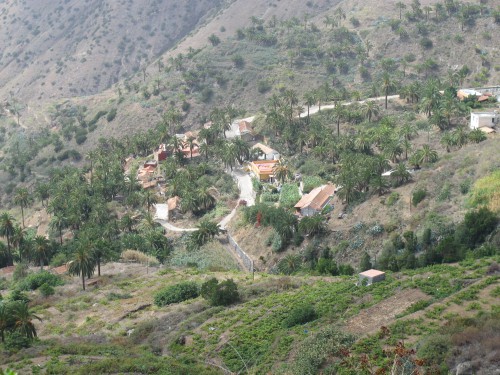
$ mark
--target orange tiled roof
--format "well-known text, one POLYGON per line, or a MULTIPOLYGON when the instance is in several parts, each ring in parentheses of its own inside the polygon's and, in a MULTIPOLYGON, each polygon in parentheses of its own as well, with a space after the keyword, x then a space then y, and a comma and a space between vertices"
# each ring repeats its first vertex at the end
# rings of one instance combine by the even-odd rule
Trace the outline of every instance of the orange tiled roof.
POLYGON ((314 189, 308 194, 304 195, 294 207, 300 209, 310 207, 315 210, 321 210, 324 206, 331 198, 335 192, 335 186, 331 184, 327 184, 314 189))

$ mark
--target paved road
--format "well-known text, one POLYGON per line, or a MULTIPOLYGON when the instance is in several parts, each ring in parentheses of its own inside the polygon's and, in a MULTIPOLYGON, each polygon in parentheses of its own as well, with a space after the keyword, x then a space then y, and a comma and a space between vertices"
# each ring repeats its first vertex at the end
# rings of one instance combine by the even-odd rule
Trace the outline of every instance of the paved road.
MULTIPOLYGON (((370 101, 385 101, 385 96, 383 96, 379 97, 369 98, 361 101, 351 102, 347 102, 341 103, 344 105, 350 105, 354 103, 362 104, 363 103, 370 101)), ((320 109, 319 106, 311 106, 309 110, 310 115, 317 113, 320 109)), ((321 106, 321 109, 330 109, 335 108, 335 104, 329 104, 321 106)), ((399 98, 399 95, 391 95, 386 98, 389 100, 391 100, 399 98)), ((300 117, 307 117, 307 109, 302 113, 301 112, 300 117)))

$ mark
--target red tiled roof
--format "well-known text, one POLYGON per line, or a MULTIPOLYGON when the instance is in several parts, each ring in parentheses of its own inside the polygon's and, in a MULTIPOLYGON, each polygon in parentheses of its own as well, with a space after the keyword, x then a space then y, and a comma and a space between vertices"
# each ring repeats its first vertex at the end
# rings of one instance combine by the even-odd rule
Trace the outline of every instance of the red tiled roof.
POLYGON ((253 129, 250 122, 246 121, 240 121, 239 124, 239 130, 240 134, 247 134, 249 133, 253 135, 254 134, 253 129))
POLYGON ((335 193, 335 186, 331 184, 323 185, 319 187, 314 189, 308 194, 304 195, 294 207, 300 209, 310 207, 315 210, 321 210, 328 202, 335 193))

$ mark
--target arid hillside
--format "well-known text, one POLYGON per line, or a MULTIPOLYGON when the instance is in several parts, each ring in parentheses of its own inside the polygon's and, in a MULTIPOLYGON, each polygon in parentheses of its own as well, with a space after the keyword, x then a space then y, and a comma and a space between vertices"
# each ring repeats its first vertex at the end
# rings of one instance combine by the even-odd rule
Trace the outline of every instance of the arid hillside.
POLYGON ((78 0, 36 0, 15 1, 7 0, 0 3, 0 44, 2 48, 0 55, 0 97, 6 98, 11 93, 22 102, 88 95, 98 93, 111 85, 150 64, 153 59, 173 46, 183 37, 194 30, 222 6, 223 0, 153 1, 127 0, 108 2, 97 0, 86 1, 78 0))

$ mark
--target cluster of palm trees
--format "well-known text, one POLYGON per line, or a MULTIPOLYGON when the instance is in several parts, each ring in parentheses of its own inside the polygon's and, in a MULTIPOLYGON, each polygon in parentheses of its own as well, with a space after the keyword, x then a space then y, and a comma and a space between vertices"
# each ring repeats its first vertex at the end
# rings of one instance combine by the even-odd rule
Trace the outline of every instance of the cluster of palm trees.
POLYGON ((6 244, 0 241, 0 262, 2 266, 12 266, 14 261, 37 264, 42 269, 53 251, 55 244, 47 239, 45 236, 28 234, 22 227, 17 224, 13 216, 7 212, 0 213, 0 236, 6 239, 6 244))

